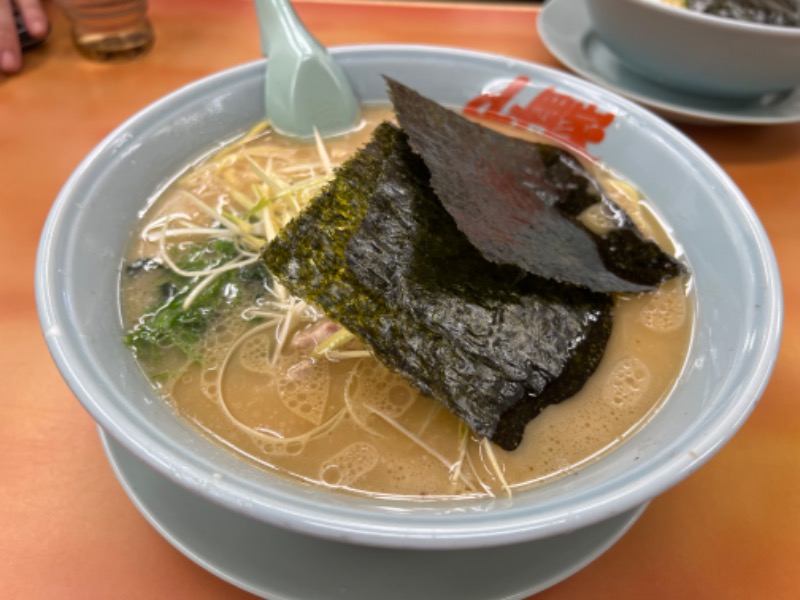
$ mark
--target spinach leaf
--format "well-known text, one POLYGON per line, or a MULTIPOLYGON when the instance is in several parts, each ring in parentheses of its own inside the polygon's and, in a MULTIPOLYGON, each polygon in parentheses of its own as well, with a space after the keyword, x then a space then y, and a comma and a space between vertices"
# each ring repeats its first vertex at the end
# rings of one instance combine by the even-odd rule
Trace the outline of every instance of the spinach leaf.
MULTIPOLYGON (((186 308, 183 304, 201 278, 184 276, 152 259, 140 259, 130 264, 125 270, 125 277, 140 277, 150 273, 158 300, 148 307, 126 334, 124 340, 137 357, 156 361, 166 348, 176 348, 191 359, 198 359, 196 347, 212 323, 226 312, 253 301, 268 288, 272 279, 263 263, 259 262, 224 272, 200 292, 186 308)), ((191 272, 208 270, 224 265, 239 256, 233 241, 212 238, 209 242, 185 244, 172 258, 179 269, 191 272)))

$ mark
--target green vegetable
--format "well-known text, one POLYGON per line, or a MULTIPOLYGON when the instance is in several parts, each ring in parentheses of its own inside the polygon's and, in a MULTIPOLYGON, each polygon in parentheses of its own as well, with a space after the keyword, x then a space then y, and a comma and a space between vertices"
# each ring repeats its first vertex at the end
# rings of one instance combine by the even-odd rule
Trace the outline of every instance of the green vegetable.
MULTIPOLYGON (((183 306, 200 280, 201 276, 189 277, 181 275, 151 259, 140 259, 129 266, 125 271, 126 277, 141 277, 148 273, 155 278, 153 285, 158 291, 159 300, 150 306, 126 334, 124 340, 139 358, 157 360, 164 349, 176 348, 190 358, 197 359, 196 346, 208 328, 220 315, 222 311, 240 305, 264 292, 270 282, 269 274, 263 264, 259 262, 223 272, 194 297, 188 307, 183 306)), ((205 271, 219 267, 240 256, 240 252, 230 240, 212 239, 203 244, 193 243, 185 245, 173 259, 179 269, 191 272, 205 271)))

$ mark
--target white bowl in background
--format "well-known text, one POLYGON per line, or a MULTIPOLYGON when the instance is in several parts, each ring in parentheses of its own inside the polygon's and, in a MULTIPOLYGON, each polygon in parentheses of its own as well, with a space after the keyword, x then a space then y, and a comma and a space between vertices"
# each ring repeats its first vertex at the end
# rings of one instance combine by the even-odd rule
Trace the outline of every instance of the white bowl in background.
POLYGON ((745 98, 787 91, 800 86, 800 27, 775 26, 718 17, 663 3, 658 0, 586 0, 595 33, 612 50, 624 64, 643 76, 675 88, 713 97, 738 97, 745 98))

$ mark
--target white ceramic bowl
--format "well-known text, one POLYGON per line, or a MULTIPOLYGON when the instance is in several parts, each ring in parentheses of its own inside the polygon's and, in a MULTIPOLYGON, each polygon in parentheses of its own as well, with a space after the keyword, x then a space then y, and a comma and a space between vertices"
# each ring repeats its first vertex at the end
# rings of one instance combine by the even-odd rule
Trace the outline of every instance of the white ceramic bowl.
MULTIPOLYGON (((165 97, 120 126, 86 158, 59 194, 42 234, 36 272, 36 290, 42 328, 54 359, 74 394, 111 438, 171 481, 213 503, 259 521, 334 540, 394 548, 478 548, 539 539, 583 528, 636 508, 686 477, 719 450, 750 414, 771 373, 780 338, 782 309, 779 275, 769 242, 748 202, 721 169, 690 140, 651 113, 603 89, 560 72, 503 57, 442 48, 387 46, 333 49, 363 102, 385 102, 385 73, 448 105, 459 107, 482 92, 497 94, 518 76, 529 80, 511 102, 526 106, 533 97, 554 99, 585 117, 606 113, 613 119, 600 142, 588 144, 587 150, 634 181, 645 191, 682 246, 694 275, 697 303, 696 325, 687 365, 670 398, 647 426, 616 450, 574 475, 514 496, 513 502, 478 501, 417 506, 325 493, 262 471, 202 436, 159 400, 121 340, 118 288, 122 256, 134 223, 149 200, 190 162, 262 118, 264 62, 256 62, 213 75, 165 97)), ((544 110, 535 118, 559 128, 570 120, 544 110)))
POLYGON ((629 67, 645 77, 679 89, 703 95, 723 97, 751 97, 784 91, 800 86, 800 28, 765 25, 718 17, 664 4, 656 0, 586 0, 594 30, 600 39, 629 67))

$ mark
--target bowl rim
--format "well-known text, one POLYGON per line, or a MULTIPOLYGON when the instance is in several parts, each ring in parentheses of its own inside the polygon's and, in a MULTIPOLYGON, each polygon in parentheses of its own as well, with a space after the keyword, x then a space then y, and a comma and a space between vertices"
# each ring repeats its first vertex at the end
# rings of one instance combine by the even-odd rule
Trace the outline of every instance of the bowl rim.
MULTIPOLYGON (((487 523, 468 514, 449 513, 447 525, 442 525, 441 513, 435 516, 423 511, 406 514, 401 523, 383 513, 370 513, 365 520, 363 505, 349 498, 345 506, 337 506, 335 514, 311 502, 300 502, 291 494, 271 489, 268 507, 252 485, 226 478, 214 482, 212 500, 229 509, 300 532, 345 541, 386 547, 440 549, 494 546, 528 540, 567 532, 613 516, 649 501, 704 464, 742 425, 756 405, 770 377, 776 359, 782 331, 783 307, 777 263, 769 242, 752 207, 721 167, 680 131, 643 108, 599 86, 560 71, 531 62, 478 51, 426 45, 378 44, 333 47, 330 52, 340 60, 378 57, 382 52, 394 56, 434 54, 490 64, 514 65, 546 73, 555 78, 611 101, 676 140, 714 174, 720 184, 732 194, 755 236, 771 294, 769 305, 760 308, 772 317, 762 339, 758 364, 752 367, 755 374, 738 393, 737 409, 720 414, 691 452, 668 457, 630 485, 602 489, 572 502, 568 510, 555 505, 532 522, 523 507, 505 507, 500 517, 487 523)), ((196 92, 221 79, 241 77, 263 68, 267 61, 262 59, 214 73, 173 91, 130 117, 95 147, 80 164, 61 190, 45 223, 37 255, 35 278, 36 298, 41 324, 50 353, 76 396, 101 427, 108 432, 127 449, 178 484, 207 497, 209 473, 187 459, 192 453, 183 448, 166 448, 143 441, 136 426, 120 426, 117 408, 97 405, 92 395, 104 393, 93 381, 79 378, 80 352, 69 341, 51 334, 61 326, 58 290, 51 290, 48 273, 61 220, 68 211, 70 197, 97 157, 111 145, 118 135, 140 120, 148 118, 184 94, 196 92)))
POLYGON ((627 0, 641 6, 646 6, 674 17, 681 17, 700 24, 709 24, 722 29, 728 28, 737 33, 751 32, 764 35, 783 37, 791 39, 800 38, 800 27, 796 27, 767 24, 722 17, 692 10, 686 7, 680 7, 665 3, 660 0, 627 0))

